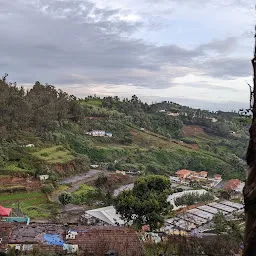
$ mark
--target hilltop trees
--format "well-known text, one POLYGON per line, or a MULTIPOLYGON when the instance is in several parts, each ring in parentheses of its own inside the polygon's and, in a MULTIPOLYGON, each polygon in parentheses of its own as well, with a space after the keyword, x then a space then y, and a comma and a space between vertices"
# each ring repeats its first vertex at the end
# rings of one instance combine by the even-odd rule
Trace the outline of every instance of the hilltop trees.
POLYGON ((48 84, 44 85, 37 81, 31 90, 25 91, 23 87, 19 87, 15 84, 7 84, 6 79, 2 79, 0 82, 0 129, 11 133, 15 130, 20 130, 33 129, 39 133, 39 134, 45 131, 53 130, 62 125, 64 121, 69 119, 71 116, 75 116, 78 110, 74 108, 74 98, 61 90, 56 90, 54 86, 48 84))
POLYGON ((124 191, 118 195, 118 197, 114 200, 114 204, 117 211, 127 223, 131 222, 139 228, 145 224, 149 224, 152 229, 157 228, 162 224, 163 220, 163 215, 167 214, 171 209, 171 205, 167 202, 167 198, 170 193, 170 183, 168 179, 163 176, 149 176, 140 178, 135 182, 133 190, 128 191, 124 191))

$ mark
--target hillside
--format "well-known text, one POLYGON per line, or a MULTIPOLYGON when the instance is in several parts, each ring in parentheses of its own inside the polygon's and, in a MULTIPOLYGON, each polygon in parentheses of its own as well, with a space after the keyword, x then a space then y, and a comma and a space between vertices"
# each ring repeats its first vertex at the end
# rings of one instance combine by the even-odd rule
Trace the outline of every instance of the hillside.
POLYGON ((90 96, 84 99, 78 99, 48 85, 43 85, 37 82, 29 92, 0 80, 1 90, 0 107, 3 114, 0 118, 1 140, 0 163, 1 173, 19 175, 23 173, 31 175, 51 172, 66 176, 70 175, 75 172, 83 172, 79 167, 88 168, 89 163, 104 163, 113 168, 126 169, 132 168, 150 172, 155 168, 154 172, 171 173, 180 168, 187 168, 222 173, 227 176, 243 177, 241 170, 242 166, 234 165, 234 159, 238 162, 244 158, 248 136, 244 124, 239 122, 239 117, 237 113, 211 112, 198 109, 197 110, 170 102, 164 102, 149 105, 140 101, 136 96, 122 101, 117 97, 107 97, 102 99, 90 96), (99 129, 111 132, 114 137, 94 137, 86 135, 86 131, 99 129), (112 165, 116 159, 117 166, 112 165))
POLYGON ((41 193, 41 189, 46 192, 65 189, 58 187, 58 180, 64 177, 68 177, 89 171, 90 164, 97 164, 110 172, 117 169, 145 174, 157 174, 170 175, 183 168, 199 171, 206 170, 211 175, 218 173, 223 175, 224 179, 235 178, 244 179, 245 155, 248 137, 246 124, 240 121, 239 115, 235 113, 219 112, 212 112, 186 107, 170 102, 164 102, 149 105, 140 101, 135 95, 130 99, 121 100, 117 97, 109 97, 101 98, 89 96, 84 99, 79 99, 53 87, 36 82, 33 88, 27 92, 21 87, 8 83, 3 79, 0 84, 0 180, 10 180, 14 177, 22 179, 19 187, 15 179, 7 186, 3 187, 3 193, 13 191, 19 191, 22 198, 24 191, 31 191, 35 193, 41 193), (86 134, 91 130, 103 130, 107 132, 111 132, 113 136, 96 137, 86 134), (39 184, 35 178, 43 173, 49 175, 49 181, 39 184))

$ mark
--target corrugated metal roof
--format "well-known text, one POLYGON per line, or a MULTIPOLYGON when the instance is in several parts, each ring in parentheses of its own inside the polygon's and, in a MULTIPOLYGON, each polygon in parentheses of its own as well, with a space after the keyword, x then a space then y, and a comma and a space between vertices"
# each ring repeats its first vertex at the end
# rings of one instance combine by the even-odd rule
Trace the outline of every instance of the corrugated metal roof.
POLYGON ((107 223, 111 225, 116 225, 117 222, 119 225, 123 225, 125 222, 122 220, 120 215, 116 213, 116 211, 114 207, 112 206, 107 206, 109 207, 105 207, 91 210, 86 211, 86 213, 107 223))
POLYGON ((237 209, 226 205, 214 202, 210 203, 208 205, 213 207, 227 212, 230 213, 237 210, 237 209))
POLYGON ((213 218, 213 214, 209 213, 199 209, 195 208, 196 209, 192 209, 188 211, 190 213, 196 215, 205 219, 210 220, 213 218))
POLYGON ((229 201, 222 201, 218 203, 222 204, 235 208, 239 210, 244 208, 244 206, 242 204, 236 203, 229 201))
POLYGON ((213 214, 215 214, 219 212, 226 213, 225 211, 218 209, 215 208, 208 205, 205 205, 201 206, 197 207, 197 208, 202 210, 205 211, 209 212, 213 214))

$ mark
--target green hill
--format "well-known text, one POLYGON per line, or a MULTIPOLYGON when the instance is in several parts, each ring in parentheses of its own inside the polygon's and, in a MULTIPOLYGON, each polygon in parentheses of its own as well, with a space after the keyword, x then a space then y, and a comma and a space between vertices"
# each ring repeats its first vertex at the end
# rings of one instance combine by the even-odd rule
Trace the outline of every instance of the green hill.
POLYGON ((19 176, 42 174, 48 174, 56 176, 69 176, 89 169, 89 165, 93 163, 101 163, 110 170, 120 169, 130 171, 139 171, 146 174, 171 174, 182 168, 200 171, 205 170, 212 174, 218 173, 223 174, 224 178, 237 178, 244 179, 244 172, 245 164, 244 159, 248 137, 247 130, 243 123, 239 122, 239 115, 232 112, 211 112, 182 106, 172 102, 163 102, 150 105, 139 100, 135 95, 130 99, 121 100, 117 97, 109 97, 101 98, 89 96, 84 99, 79 99, 53 87, 36 82, 33 88, 27 92, 21 87, 17 87, 0 80, 0 139, 0 174, 19 176), (104 130, 112 133, 113 137, 95 137, 85 134, 91 130, 104 130), (33 143, 32 147, 26 146, 33 143))

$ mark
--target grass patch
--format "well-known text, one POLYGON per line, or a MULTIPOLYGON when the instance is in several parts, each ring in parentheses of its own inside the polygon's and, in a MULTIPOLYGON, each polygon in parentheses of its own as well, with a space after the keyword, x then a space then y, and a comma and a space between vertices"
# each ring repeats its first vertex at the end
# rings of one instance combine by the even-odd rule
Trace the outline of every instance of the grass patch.
POLYGON ((82 101, 81 104, 86 105, 97 107, 102 107, 102 101, 99 99, 91 99, 87 101, 82 101))
POLYGON ((58 191, 62 191, 61 192, 68 190, 70 187, 67 185, 59 185, 58 187, 58 191))
POLYGON ((61 146, 53 146, 55 147, 51 147, 42 149, 41 150, 34 153, 32 154, 35 156, 41 159, 50 163, 66 163, 74 159, 74 157, 70 151, 61 146))
POLYGON ((146 148, 155 147, 159 147, 171 149, 184 148, 186 148, 178 144, 168 140, 169 139, 164 139, 164 136, 159 136, 159 137, 153 133, 142 132, 137 130, 136 129, 136 133, 133 137, 133 144, 137 145, 138 146, 146 148))
POLYGON ((15 174, 16 173, 27 173, 32 175, 36 172, 33 170, 29 170, 21 168, 14 164, 8 164, 6 168, 8 172, 15 174))
POLYGON ((95 191, 95 188, 94 187, 83 184, 83 185, 80 186, 78 190, 73 193, 74 195, 79 196, 88 194, 90 192, 95 191))
POLYGON ((49 204, 48 199, 44 193, 39 191, 37 192, 27 192, 8 194, 1 193, 0 198, 0 204, 4 206, 5 207, 17 208, 18 207, 18 203, 20 203, 20 206, 23 213, 31 218, 47 218, 49 215, 49 208, 50 202, 49 204))
POLYGON ((45 194, 43 192, 39 192, 39 191, 37 192, 24 192, 20 193, 0 194, 0 201, 1 203, 7 201, 25 201, 31 199, 40 197, 44 197, 46 198, 45 194))

